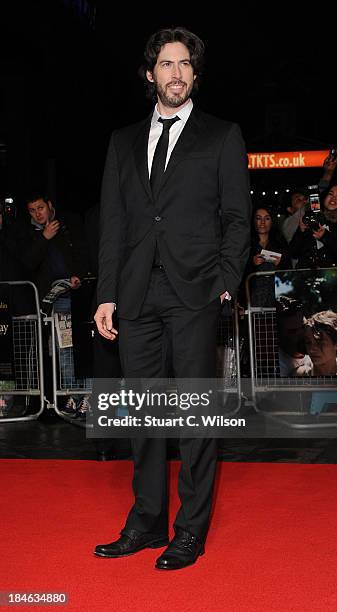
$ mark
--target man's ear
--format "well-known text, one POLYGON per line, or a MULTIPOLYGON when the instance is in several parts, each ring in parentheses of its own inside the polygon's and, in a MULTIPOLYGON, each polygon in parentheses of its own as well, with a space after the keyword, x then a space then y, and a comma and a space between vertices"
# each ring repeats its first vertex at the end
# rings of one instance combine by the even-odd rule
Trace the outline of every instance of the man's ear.
POLYGON ((151 71, 147 70, 146 72, 146 76, 149 82, 153 83, 154 81, 153 77, 153 73, 151 71))

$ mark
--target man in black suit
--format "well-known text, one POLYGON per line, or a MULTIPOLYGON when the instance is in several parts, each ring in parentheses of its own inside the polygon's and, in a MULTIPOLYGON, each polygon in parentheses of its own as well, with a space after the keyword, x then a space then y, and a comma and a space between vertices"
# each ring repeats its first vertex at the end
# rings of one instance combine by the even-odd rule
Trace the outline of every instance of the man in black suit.
MULTIPOLYGON (((190 96, 197 88, 203 64, 204 45, 198 37, 182 27, 158 31, 148 41, 144 56, 143 76, 157 103, 151 116, 139 123, 114 132, 109 146, 102 187, 100 251, 100 267, 98 289, 98 307, 95 317, 99 332, 107 339, 114 340, 118 332, 123 372, 126 378, 154 378, 163 376, 163 334, 169 339, 171 361, 176 379, 214 378, 216 370, 216 332, 222 301, 235 295, 245 266, 249 250, 250 202, 246 152, 239 128, 236 124, 221 120, 195 109, 190 96), (117 304, 119 331, 115 328, 112 319, 117 304)), ((204 542, 208 529, 217 456, 216 440, 208 439, 180 439, 181 467, 178 484, 181 506, 174 523, 175 536, 156 563, 158 569, 179 569, 195 562, 204 551, 204 542)), ((133 439, 135 501, 118 541, 96 547, 96 555, 107 557, 122 557, 146 548, 158 548, 168 543, 166 460, 166 439, 133 439)))

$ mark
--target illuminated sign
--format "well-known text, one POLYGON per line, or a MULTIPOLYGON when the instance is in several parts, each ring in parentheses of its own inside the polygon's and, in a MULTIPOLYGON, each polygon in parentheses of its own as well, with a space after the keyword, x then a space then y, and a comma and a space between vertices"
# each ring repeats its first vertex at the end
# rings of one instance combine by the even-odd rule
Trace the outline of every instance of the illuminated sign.
POLYGON ((252 170, 279 169, 304 168, 313 167, 321 167, 324 161, 329 154, 328 150, 320 150, 316 151, 306 151, 284 152, 258 153, 248 153, 249 165, 249 169, 252 170))

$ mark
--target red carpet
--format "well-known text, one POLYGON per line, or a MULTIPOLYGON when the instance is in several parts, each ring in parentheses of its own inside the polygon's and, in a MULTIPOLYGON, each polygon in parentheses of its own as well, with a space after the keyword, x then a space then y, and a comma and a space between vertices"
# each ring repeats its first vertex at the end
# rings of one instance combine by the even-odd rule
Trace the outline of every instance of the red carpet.
MULTIPOLYGON (((1 480, 1 591, 69 592, 70 604, 55 609, 86 611, 194 611, 267 612, 312 611, 337 612, 337 465, 328 465, 220 463, 215 511, 204 556, 192 567, 176 572, 160 572, 152 567, 160 550, 147 550, 125 559, 96 559, 91 553, 96 543, 110 542, 117 535, 132 500, 130 489, 132 466, 130 462, 106 462, 43 460, 1 460, 1 480)), ((172 464, 171 516, 176 511, 178 502, 175 490, 178 462, 172 464)), ((27 606, 15 609, 40 610, 46 606, 27 606)))

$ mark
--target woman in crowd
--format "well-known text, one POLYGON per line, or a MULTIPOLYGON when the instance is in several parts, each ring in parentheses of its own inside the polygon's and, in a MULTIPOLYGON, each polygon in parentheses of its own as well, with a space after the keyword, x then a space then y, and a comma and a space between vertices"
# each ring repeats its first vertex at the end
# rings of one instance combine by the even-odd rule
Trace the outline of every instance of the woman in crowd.
POLYGON ((337 265, 337 183, 322 194, 321 198, 322 210, 323 215, 316 228, 310 227, 300 220, 298 228, 294 236, 289 245, 289 250, 292 257, 298 259, 296 267, 301 269, 317 267, 329 267, 337 265))
MULTIPOLYGON (((287 269, 291 268, 291 260, 288 254, 288 247, 286 241, 281 237, 277 233, 272 215, 268 207, 260 206, 254 212, 253 219, 252 243, 250 256, 247 268, 247 275, 256 272, 274 271, 278 269, 287 269), (262 251, 270 251, 280 254, 268 262, 262 251)), ((257 306, 266 307, 275 306, 274 281, 273 275, 252 278, 250 285, 251 302, 253 306, 257 306)))

